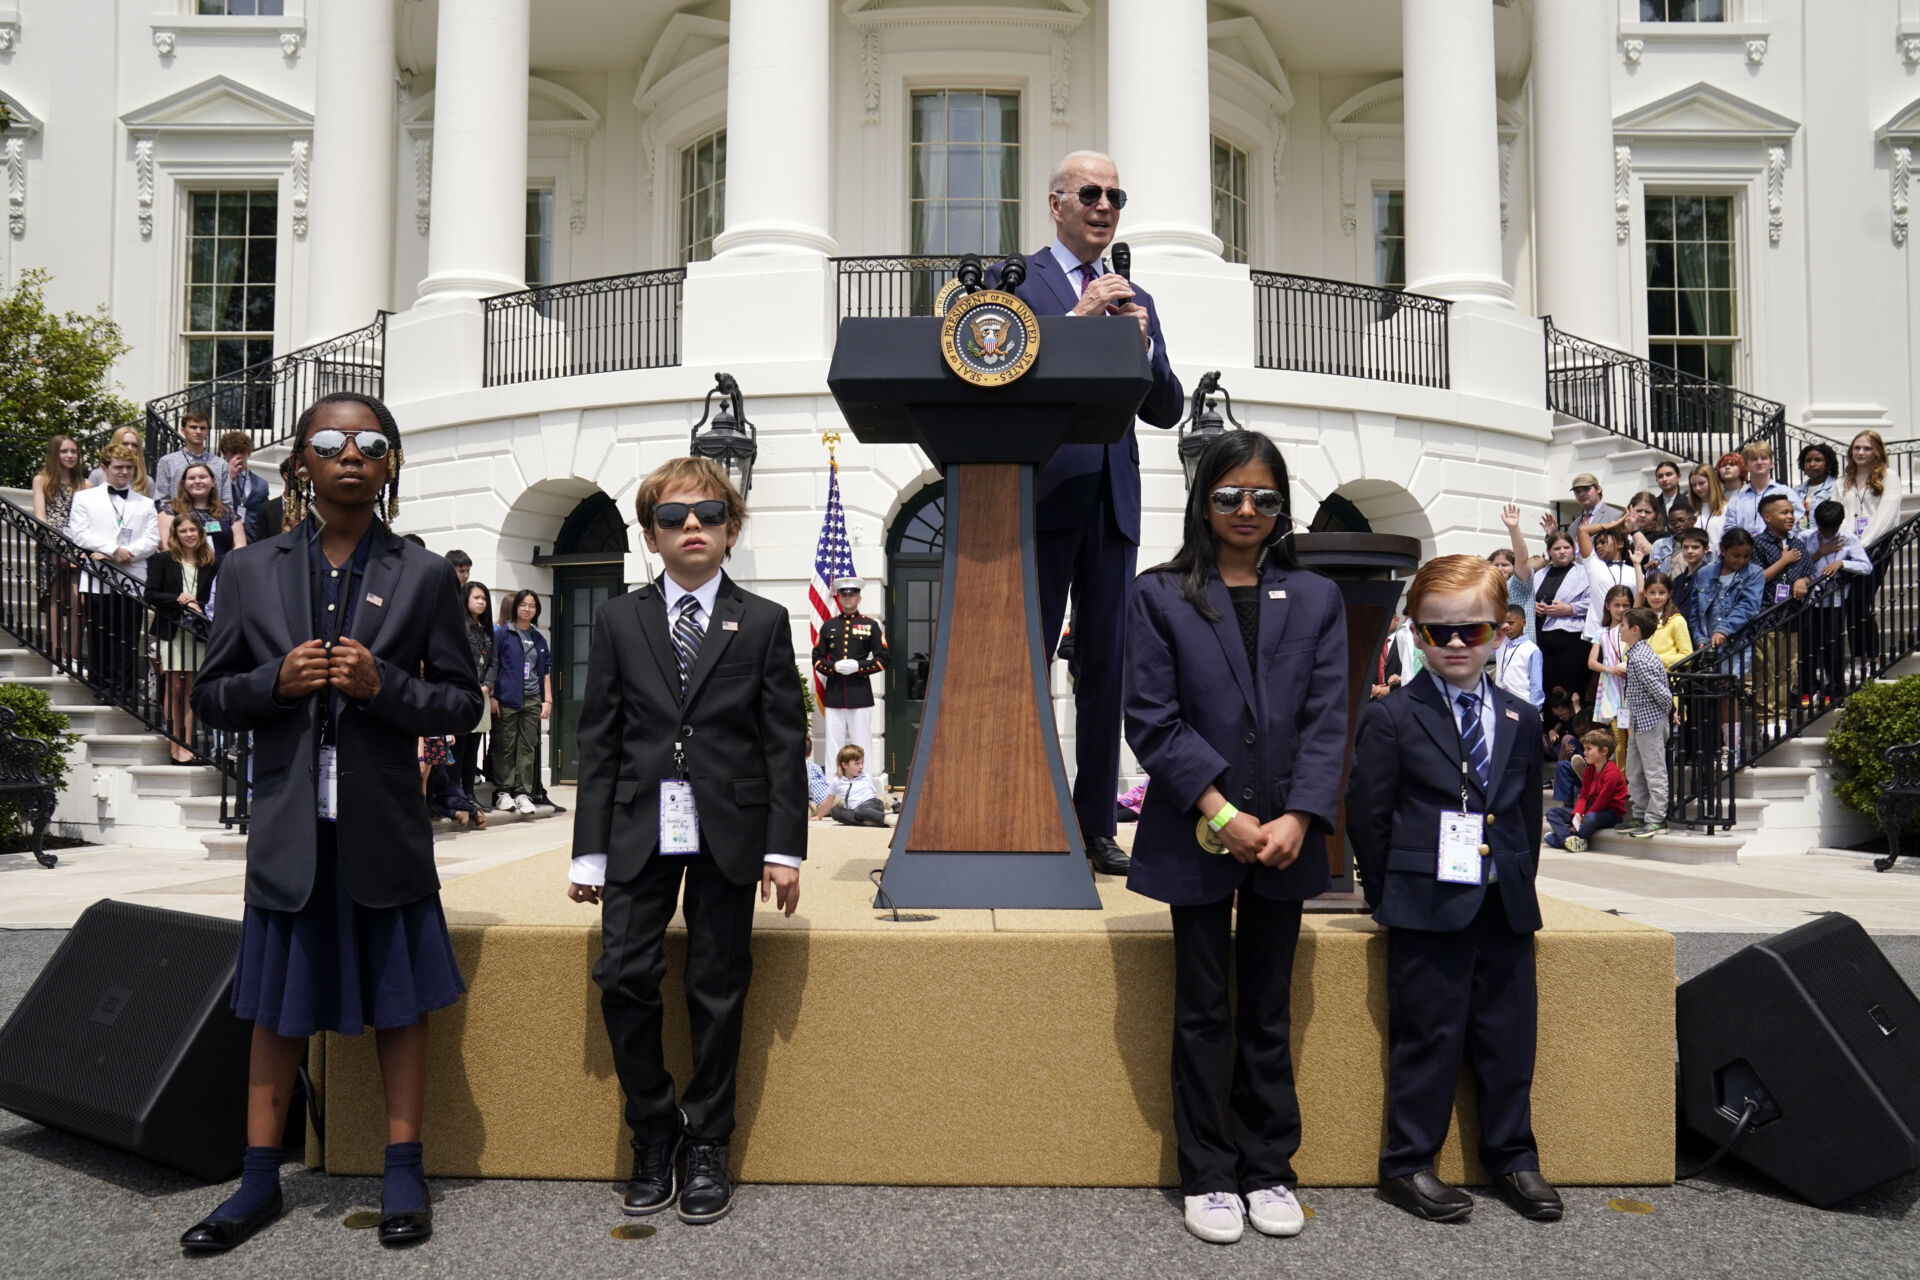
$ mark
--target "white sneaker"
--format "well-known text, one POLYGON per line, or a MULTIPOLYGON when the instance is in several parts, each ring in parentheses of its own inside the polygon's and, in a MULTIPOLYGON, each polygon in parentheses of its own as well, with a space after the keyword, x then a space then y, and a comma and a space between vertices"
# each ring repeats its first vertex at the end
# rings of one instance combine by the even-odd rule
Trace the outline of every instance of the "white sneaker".
POLYGON ((1285 1185, 1252 1191, 1246 1198, 1248 1217, 1255 1229, 1268 1236, 1292 1237, 1301 1233, 1305 1222, 1304 1212, 1291 1191, 1285 1185))
POLYGON ((1237 1242, 1243 1234, 1243 1206, 1239 1197, 1231 1193, 1217 1192, 1199 1196, 1185 1196, 1185 1226, 1196 1237, 1212 1243, 1229 1244, 1237 1242))
POLYGON ((494 808, 500 812, 510 812, 515 808, 513 794, 505 790, 501 790, 494 796, 494 808))
POLYGON ((524 815, 534 815, 536 811, 536 805, 530 796, 526 794, 520 794, 515 799, 514 803, 520 813, 524 815))

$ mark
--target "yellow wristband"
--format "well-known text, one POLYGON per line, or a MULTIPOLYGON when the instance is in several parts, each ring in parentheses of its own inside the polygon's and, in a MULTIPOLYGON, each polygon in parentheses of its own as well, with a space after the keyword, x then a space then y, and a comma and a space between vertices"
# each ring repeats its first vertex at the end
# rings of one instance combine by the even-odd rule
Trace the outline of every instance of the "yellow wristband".
POLYGON ((1217 813, 1207 820, 1210 828, 1218 834, 1233 818, 1239 814, 1239 810, 1230 803, 1226 803, 1217 813))

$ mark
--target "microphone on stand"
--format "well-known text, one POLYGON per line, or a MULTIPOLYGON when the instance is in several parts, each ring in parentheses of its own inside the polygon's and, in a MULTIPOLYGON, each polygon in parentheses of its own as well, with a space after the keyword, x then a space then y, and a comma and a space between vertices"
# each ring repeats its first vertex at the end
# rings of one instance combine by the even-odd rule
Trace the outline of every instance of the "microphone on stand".
POLYGON ((1109 256, 1113 271, 1130 282, 1131 254, 1129 245, 1124 242, 1118 242, 1111 246, 1109 256))

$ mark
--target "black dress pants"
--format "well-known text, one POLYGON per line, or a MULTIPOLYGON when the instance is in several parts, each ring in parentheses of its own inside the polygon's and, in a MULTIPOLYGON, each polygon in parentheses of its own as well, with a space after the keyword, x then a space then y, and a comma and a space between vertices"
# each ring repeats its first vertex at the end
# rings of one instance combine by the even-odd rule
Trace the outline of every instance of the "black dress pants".
POLYGON ((1245 888, 1238 895, 1237 932, 1233 897, 1205 905, 1172 907, 1176 972, 1172 1088, 1182 1194, 1248 1191, 1298 1183, 1291 1161, 1300 1144, 1301 1124, 1290 1052, 1290 1003, 1292 971, 1302 912, 1300 901, 1270 901, 1245 888), (1229 953, 1238 983, 1237 1019, 1229 1014, 1229 953))
POLYGON ((83 598, 88 671, 93 683, 111 698, 120 701, 132 700, 144 687, 145 642, 142 626, 144 606, 142 600, 112 592, 87 592, 83 598))
POLYGON ((1488 887, 1481 909, 1467 928, 1453 933, 1390 928, 1388 932, 1389 1073, 1386 1145, 1378 1166, 1383 1180, 1432 1168, 1450 1126, 1463 1052, 1471 1057, 1476 1077, 1481 1161, 1491 1176, 1539 1168, 1529 1106, 1538 1030, 1533 934, 1512 932, 1496 884, 1488 887))
POLYGON ((735 1124, 736 1074, 745 999, 752 970, 750 947, 754 886, 729 882, 708 854, 673 856, 654 853, 631 882, 606 884, 602 892, 603 951, 592 973, 602 992, 602 1009, 626 1103, 625 1120, 637 1136, 656 1140, 676 1128, 675 1084, 664 1063, 662 1044, 663 1005, 660 988, 666 969, 664 937, 685 883, 684 907, 688 937, 684 984, 692 1046, 693 1071, 678 1099, 690 1138, 720 1143, 729 1139, 735 1124))
POLYGON ((1116 832, 1115 808, 1122 736, 1125 618, 1137 560, 1137 546, 1126 539, 1103 495, 1085 522, 1070 528, 1038 530, 1035 539, 1035 562, 1045 654, 1051 662, 1071 602, 1075 624, 1073 642, 1076 772, 1072 801, 1083 838, 1112 837, 1116 832))
POLYGON ((1578 695, 1582 700, 1583 708, 1592 708, 1588 690, 1594 675, 1587 666, 1592 644, 1575 631, 1539 629, 1537 633, 1543 659, 1542 679, 1548 693, 1555 687, 1563 688, 1571 695, 1578 695))

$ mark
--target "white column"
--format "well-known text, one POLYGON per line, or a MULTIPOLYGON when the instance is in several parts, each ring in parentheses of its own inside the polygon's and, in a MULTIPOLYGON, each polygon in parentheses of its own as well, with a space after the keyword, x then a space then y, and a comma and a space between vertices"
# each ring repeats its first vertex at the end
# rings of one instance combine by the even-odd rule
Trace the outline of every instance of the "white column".
POLYGON ((442 6, 437 38, 428 272, 419 289, 421 299, 476 298, 524 288, 529 49, 529 0, 462 0, 442 6))
POLYGON ((1492 0, 1403 0, 1406 244, 1409 291, 1462 300, 1482 300, 1511 306, 1512 289, 1504 279, 1500 239, 1494 19, 1492 0))
POLYGON ((378 310, 391 307, 393 235, 392 209, 396 142, 394 0, 331 0, 311 10, 309 21, 316 22, 316 73, 304 342, 320 341, 370 324, 378 310))
POLYGON ((1206 0, 1110 0, 1108 7, 1108 147, 1130 201, 1122 216, 1120 237, 1136 251, 1217 256, 1222 244, 1212 231, 1210 163, 1211 125, 1206 0))
POLYGON ((725 228, 715 241, 716 257, 800 251, 824 255, 837 252, 830 232, 830 26, 833 9, 826 0, 734 0, 730 10, 727 97, 727 174, 725 228))
MULTIPOLYGON (((822 360, 831 352, 835 331, 833 277, 827 258, 838 250, 831 232, 831 31, 837 7, 828 0, 732 0, 729 23, 727 121, 728 158, 725 221, 713 261, 689 264, 683 304, 683 364, 704 369, 724 368, 748 350, 767 360, 822 360)), ((667 156, 664 168, 673 173, 678 157, 667 156)))
POLYGON ((1611 61, 1613 55, 1612 18, 1607 5, 1588 0, 1536 0, 1533 11, 1532 104, 1536 310, 1567 331, 1608 345, 1624 346, 1620 315, 1619 248, 1614 226, 1611 61))

